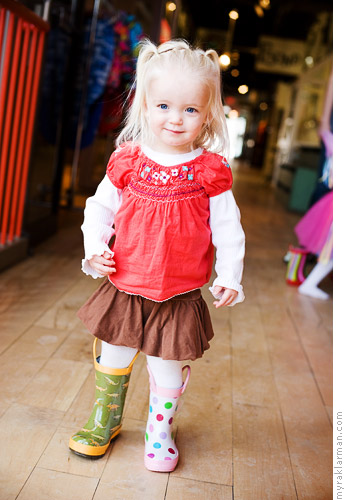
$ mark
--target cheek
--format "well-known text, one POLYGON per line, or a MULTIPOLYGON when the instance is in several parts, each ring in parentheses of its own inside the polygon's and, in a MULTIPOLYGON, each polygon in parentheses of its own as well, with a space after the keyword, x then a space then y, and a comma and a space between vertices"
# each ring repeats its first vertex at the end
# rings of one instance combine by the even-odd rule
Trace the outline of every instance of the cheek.
POLYGON ((198 123, 196 123, 194 129, 195 131, 199 131, 199 133, 202 129, 206 120, 202 118, 201 117, 199 121, 198 119, 198 123))
POLYGON ((156 126, 160 126, 165 123, 165 116, 158 112, 159 113, 153 113, 151 116, 151 120, 153 125, 156 126))

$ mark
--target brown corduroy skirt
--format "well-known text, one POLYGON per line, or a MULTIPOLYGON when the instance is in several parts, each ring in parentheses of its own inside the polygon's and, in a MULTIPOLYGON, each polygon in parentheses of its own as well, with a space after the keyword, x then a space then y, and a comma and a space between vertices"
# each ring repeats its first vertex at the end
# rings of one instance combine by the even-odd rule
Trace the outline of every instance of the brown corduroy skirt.
POLYGON ((140 350, 146 354, 172 360, 194 360, 201 357, 206 349, 210 347, 209 342, 214 335, 208 307, 201 295, 200 289, 176 296, 164 302, 156 302, 137 295, 131 295, 120 291, 106 279, 96 291, 80 309, 77 314, 91 333, 98 338, 110 344, 130 347, 140 350))

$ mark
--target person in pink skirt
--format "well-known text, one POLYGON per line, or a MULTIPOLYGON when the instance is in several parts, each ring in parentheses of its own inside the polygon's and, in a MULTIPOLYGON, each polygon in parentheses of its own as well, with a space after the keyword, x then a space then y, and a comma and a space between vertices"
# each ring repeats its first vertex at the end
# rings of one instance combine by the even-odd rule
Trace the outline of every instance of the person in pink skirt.
MULTIPOLYGON (((323 300, 329 299, 329 295, 317 286, 333 269, 333 190, 325 194, 314 204, 311 207, 295 227, 295 232, 302 247, 310 253, 318 256, 318 262, 303 282, 298 288, 299 293, 323 300)), ((329 189, 333 188, 333 134, 332 129, 333 89, 333 71, 331 73, 328 84, 322 118, 319 131, 325 150, 325 159, 322 178, 320 179, 329 189)))
POLYGON ((125 399, 134 360, 140 351, 146 354, 150 385, 150 398, 145 438, 144 464, 148 470, 162 472, 174 471, 179 458, 173 425, 180 398, 186 388, 190 374, 190 365, 183 366, 185 361, 201 358, 214 334, 208 309, 199 289, 210 280, 213 262, 213 252, 216 247, 215 271, 217 275, 210 289, 215 299, 213 303, 216 309, 237 304, 245 300, 241 283, 245 246, 245 237, 240 221, 240 213, 232 192, 232 174, 228 161, 229 139, 221 97, 221 79, 217 52, 192 48, 186 41, 170 41, 158 46, 147 40, 141 43, 132 100, 125 125, 117 140, 117 148, 110 157, 105 176, 94 195, 87 200, 83 225, 85 253, 81 269, 94 278, 106 277, 99 288, 81 308, 77 314, 93 335, 101 341, 101 355, 97 358, 94 344, 94 360, 96 380, 95 401, 89 421, 69 441, 71 451, 86 457, 95 458, 105 455, 111 441, 120 431, 125 399))

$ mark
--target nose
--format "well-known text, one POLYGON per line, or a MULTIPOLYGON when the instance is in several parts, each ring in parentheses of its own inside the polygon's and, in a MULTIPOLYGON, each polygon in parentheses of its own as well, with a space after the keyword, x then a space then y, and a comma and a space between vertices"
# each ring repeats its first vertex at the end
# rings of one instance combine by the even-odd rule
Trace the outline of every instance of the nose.
POLYGON ((170 118, 169 116, 170 123, 178 125, 178 124, 182 124, 183 120, 182 115, 179 111, 171 111, 170 118))

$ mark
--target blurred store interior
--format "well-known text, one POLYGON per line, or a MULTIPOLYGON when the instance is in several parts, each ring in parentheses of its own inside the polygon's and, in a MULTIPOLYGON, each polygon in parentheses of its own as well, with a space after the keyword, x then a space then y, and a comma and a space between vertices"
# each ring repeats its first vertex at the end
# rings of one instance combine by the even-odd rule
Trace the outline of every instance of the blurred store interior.
MULTIPOLYGON (((82 212, 86 198, 92 194, 102 178, 123 118, 123 104, 133 77, 137 42, 145 36, 157 42, 179 36, 205 48, 213 48, 219 53, 223 79, 224 111, 227 117, 232 146, 231 160, 260 173, 277 191, 287 209, 302 214, 307 210, 318 180, 322 149, 318 129, 322 115, 328 82, 332 72, 333 44, 333 4, 331 0, 235 0, 227 2, 219 0, 204 4, 196 0, 72 0, 25 0, 20 2, 0 1, 2 9, 2 34, 1 71, 4 76, 6 65, 6 46, 9 42, 10 24, 9 11, 19 2, 23 16, 29 11, 37 18, 43 19, 45 28, 41 70, 39 74, 36 103, 31 97, 29 111, 34 117, 32 137, 27 147, 28 164, 26 184, 23 188, 23 224, 7 238, 11 210, 17 212, 18 199, 5 198, 15 180, 5 169, 11 161, 10 147, 17 151, 21 148, 15 143, 9 145, 9 152, 2 152, 3 184, 6 188, 0 198, 2 206, 0 260, 0 269, 4 269, 32 250, 39 243, 58 230, 62 214, 82 212)), ((8 128, 12 142, 19 139, 13 118, 8 128)), ((16 94, 20 84, 14 83, 14 103, 10 111, 15 117, 16 94)), ((3 91, 4 102, 9 102, 10 88, 3 91)), ((12 30, 17 30, 20 21, 16 16, 12 30)), ((24 43, 19 49, 19 62, 24 52, 24 43)), ((13 59, 16 50, 12 47, 9 60, 13 59)), ((5 125, 1 132, 4 140, 6 131, 5 125)))

